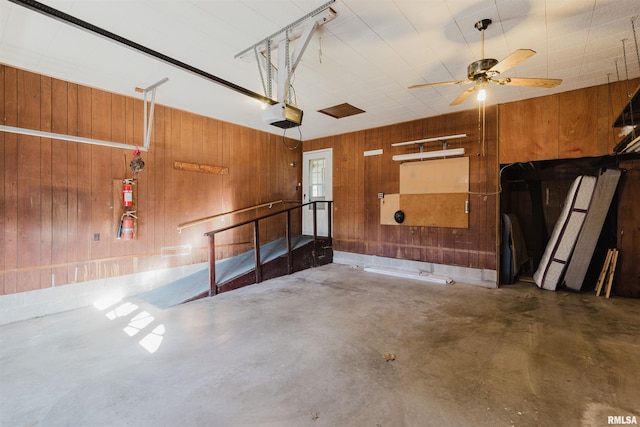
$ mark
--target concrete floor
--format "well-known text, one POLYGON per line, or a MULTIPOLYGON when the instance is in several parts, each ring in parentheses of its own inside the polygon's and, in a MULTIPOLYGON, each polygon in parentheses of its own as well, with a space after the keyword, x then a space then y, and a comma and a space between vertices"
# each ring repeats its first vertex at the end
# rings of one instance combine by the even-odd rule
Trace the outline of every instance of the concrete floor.
POLYGON ((462 284, 440 285, 378 275, 343 265, 328 265, 207 299, 163 310, 134 297, 109 306, 91 307, 0 327, 0 426, 504 426, 569 426, 608 425, 608 416, 635 416, 640 423, 640 301, 540 290, 526 283, 491 290, 462 284), (384 354, 395 354, 395 360, 385 361, 384 354))

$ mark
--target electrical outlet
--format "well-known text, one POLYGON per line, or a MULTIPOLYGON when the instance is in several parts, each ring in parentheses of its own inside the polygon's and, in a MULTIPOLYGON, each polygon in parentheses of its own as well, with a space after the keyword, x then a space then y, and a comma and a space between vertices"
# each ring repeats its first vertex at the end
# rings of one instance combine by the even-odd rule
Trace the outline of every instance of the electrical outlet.
POLYGON ((378 192, 378 197, 379 199, 383 199, 384 197, 384 193, 380 192, 379 194, 378 192))
POLYGON ((93 240, 96 242, 100 241, 100 235, 99 233, 95 233, 93 236, 93 240))

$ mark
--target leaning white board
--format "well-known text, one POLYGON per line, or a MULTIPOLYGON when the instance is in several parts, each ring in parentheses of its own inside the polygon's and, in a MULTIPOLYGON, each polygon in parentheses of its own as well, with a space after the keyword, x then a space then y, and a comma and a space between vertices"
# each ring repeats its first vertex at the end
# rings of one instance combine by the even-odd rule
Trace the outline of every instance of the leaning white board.
POLYGON ((581 290, 589 267, 608 212, 621 175, 621 170, 617 169, 607 169, 598 176, 597 183, 593 195, 591 205, 585 219, 582 231, 578 238, 570 261, 567 267, 564 278, 564 282, 567 288, 577 291, 581 290))

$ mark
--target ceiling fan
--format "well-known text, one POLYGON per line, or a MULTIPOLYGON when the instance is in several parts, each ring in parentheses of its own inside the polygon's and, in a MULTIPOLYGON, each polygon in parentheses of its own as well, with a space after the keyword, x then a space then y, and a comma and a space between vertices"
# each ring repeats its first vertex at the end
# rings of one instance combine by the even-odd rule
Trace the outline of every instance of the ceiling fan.
POLYGON ((474 27, 480 31, 482 36, 481 53, 483 58, 469 64, 467 68, 468 79, 466 80, 432 83, 422 84, 410 86, 409 89, 446 85, 475 83, 473 86, 466 90, 450 103, 451 106, 457 105, 461 103, 470 95, 475 91, 481 91, 484 96, 484 90, 489 83, 492 82, 502 85, 523 86, 546 88, 551 88, 558 85, 563 81, 559 79, 523 78, 511 77, 500 77, 500 74, 532 56, 537 52, 530 49, 518 49, 501 61, 491 58, 484 58, 484 32, 493 21, 490 19, 484 19, 475 23, 474 27))

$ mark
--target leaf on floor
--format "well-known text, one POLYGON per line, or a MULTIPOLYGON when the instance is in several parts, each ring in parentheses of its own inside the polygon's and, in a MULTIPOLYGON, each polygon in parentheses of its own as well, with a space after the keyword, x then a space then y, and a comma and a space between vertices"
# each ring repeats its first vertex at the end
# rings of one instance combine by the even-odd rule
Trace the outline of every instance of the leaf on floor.
POLYGON ((383 357, 387 362, 395 360, 396 357, 395 354, 387 353, 383 355, 383 357))

